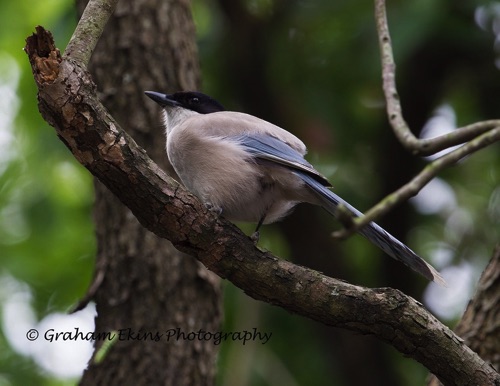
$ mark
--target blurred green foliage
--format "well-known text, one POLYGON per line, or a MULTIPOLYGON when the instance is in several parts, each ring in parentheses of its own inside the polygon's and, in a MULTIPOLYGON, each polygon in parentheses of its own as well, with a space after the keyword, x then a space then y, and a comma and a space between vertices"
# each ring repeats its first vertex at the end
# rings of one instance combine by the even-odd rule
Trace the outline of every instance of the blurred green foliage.
MULTIPOLYGON (((193 11, 197 26, 205 91, 218 99, 229 108, 254 113, 289 129, 304 139, 310 149, 309 160, 334 182, 337 191, 362 210, 410 178, 426 163, 400 154, 388 127, 383 106, 379 57, 371 2, 320 0, 316 1, 242 0, 235 1, 193 0, 193 11), (234 4, 246 16, 237 20, 234 4)), ((0 18, 0 272, 29 285, 38 319, 56 310, 66 310, 84 294, 92 273, 95 245, 91 213, 93 194, 92 177, 74 159, 37 112, 35 87, 23 48, 25 39, 39 23, 53 32, 58 46, 63 49, 76 23, 72 1, 65 0, 2 2, 0 18)), ((497 3, 482 1, 416 0, 390 2, 388 14, 398 69, 398 77, 405 116, 417 132, 440 104, 447 102, 455 109, 459 126, 498 115, 496 97, 499 84, 492 22, 498 18, 492 10, 497 3), (483 30, 475 24, 480 7, 484 11, 483 30)), ((228 283, 226 287, 226 318, 224 330, 233 331, 255 328, 274 333, 267 345, 254 342, 243 347, 223 343, 219 363, 219 385, 350 384, 349 373, 335 358, 346 356, 355 361, 361 341, 371 345, 369 338, 329 336, 330 329, 252 300, 228 283)), ((470 215, 470 225, 462 235, 451 232, 447 223, 453 221, 449 214, 420 215, 407 205, 401 213, 409 244, 427 257, 437 242, 446 242, 454 252, 454 262, 469 261, 481 270, 499 236, 499 154, 497 145, 468 158, 441 175, 453 189, 460 210, 470 215)), ((358 238, 336 246, 341 256, 335 264, 348 278, 365 285, 391 285, 391 268, 371 257, 375 251, 358 238)), ((14 352, 0 330, 0 385, 20 384, 66 384, 41 373, 28 358, 14 352)), ((360 371, 370 372, 370 366, 392 365, 393 379, 383 379, 383 385, 422 385, 426 370, 387 347, 372 363, 357 363, 360 371)), ((292 258, 294 248, 282 227, 268 227, 262 244, 283 257, 292 258)), ((333 227, 332 220, 319 216, 317 221, 326 239, 333 227)), ((289 223, 301 221, 303 211, 298 210, 289 223)), ((0 302, 10 295, 7 288, 0 288, 0 302)), ((310 252, 321 260, 321 251, 310 252)))
MULTIPOLYGON (((32 305, 38 318, 56 310, 67 310, 85 291, 91 278, 95 247, 91 214, 93 195, 92 180, 88 172, 78 164, 40 115, 37 108, 36 89, 27 57, 23 50, 25 38, 31 34, 37 25, 43 25, 51 30, 59 47, 64 48, 76 23, 76 15, 72 2, 65 0, 52 0, 37 2, 23 0, 15 2, 3 2, 0 6, 0 90, 1 95, 0 160, 0 276, 12 276, 20 281, 28 284, 32 294, 32 305)), ((2 332, 0 339, 2 358, 0 362, 0 385, 25 385, 29 384, 48 385, 65 384, 44 375, 34 367, 30 359, 17 354, 9 347, 2 332)), ((9 286, 3 286, 0 290, 0 298, 2 302, 11 295, 9 286)))

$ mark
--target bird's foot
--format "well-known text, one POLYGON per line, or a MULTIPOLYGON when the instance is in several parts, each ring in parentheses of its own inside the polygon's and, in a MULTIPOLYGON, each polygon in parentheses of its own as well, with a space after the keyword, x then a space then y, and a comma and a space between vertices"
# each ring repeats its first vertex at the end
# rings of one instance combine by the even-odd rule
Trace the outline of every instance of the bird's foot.
POLYGON ((256 244, 259 242, 260 237, 260 233, 259 231, 255 231, 250 237, 252 241, 256 244))
POLYGON ((217 206, 207 202, 206 201, 205 206, 209 211, 214 213, 218 215, 219 216, 221 215, 223 211, 222 207, 217 206))

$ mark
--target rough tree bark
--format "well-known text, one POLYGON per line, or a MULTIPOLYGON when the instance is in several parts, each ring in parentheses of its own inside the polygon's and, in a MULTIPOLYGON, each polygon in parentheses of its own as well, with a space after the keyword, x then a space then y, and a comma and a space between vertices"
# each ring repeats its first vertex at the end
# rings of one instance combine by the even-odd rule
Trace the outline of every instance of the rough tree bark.
MULTIPOLYGON (((229 0, 217 0, 225 17, 228 33, 224 35, 224 46, 233 48, 218 61, 218 71, 228 82, 240 86, 231 88, 231 99, 242 105, 242 110, 277 124, 296 134, 312 149, 325 139, 320 133, 310 134, 315 131, 302 115, 302 110, 296 105, 286 105, 290 98, 275 98, 277 90, 270 89, 270 83, 267 74, 276 54, 265 44, 261 44, 270 36, 275 36, 277 27, 287 22, 288 14, 292 8, 287 1, 274 1, 273 12, 265 18, 254 17, 244 2, 229 0)), ((285 238, 290 251, 290 260, 323 272, 327 275, 334 274, 349 280, 349 271, 344 268, 349 256, 342 256, 342 248, 331 237, 333 223, 322 221, 323 211, 312 206, 299 205, 287 219, 276 224, 285 238)), ((311 324, 320 340, 336 349, 330 351, 329 355, 341 377, 350 385, 393 385, 397 383, 397 376, 391 367, 386 345, 378 340, 369 339, 340 329, 324 328, 311 324), (360 363, 364 363, 364 371, 353 371, 360 363)), ((409 282, 418 280, 410 271, 402 270, 399 264, 383 257, 384 264, 395 267, 401 271, 391 279, 402 277, 405 284, 397 287, 404 290, 410 287, 409 282)), ((391 225, 394 225, 394 214, 391 214, 391 225)), ((408 171, 398 164, 400 170, 408 171)), ((395 229, 405 229, 402 225, 395 229)))
MULTIPOLYGON (((499 305, 500 289, 500 245, 497 245, 493 254, 491 261, 483 272, 479 281, 475 295, 470 301, 461 319, 455 328, 456 334, 464 339, 465 343, 481 356, 485 360, 489 362, 496 369, 500 369, 500 309, 499 305)), ((442 383, 432 374, 429 378, 428 386, 438 386, 442 383)))
MULTIPOLYGON (((219 278, 194 259, 177 251, 168 240, 159 238, 144 228, 124 205, 103 185, 96 179, 95 186, 96 198, 94 212, 98 249, 94 284, 88 297, 92 296, 97 305, 96 333, 130 328, 132 333, 162 333, 173 328, 179 328, 184 332, 203 330, 216 331, 220 329, 221 310, 219 278)), ((143 90, 160 88, 165 90, 198 89, 200 81, 195 32, 191 16, 189 3, 184 1, 137 0, 132 2, 119 2, 95 50, 89 67, 98 87, 100 98, 117 121, 127 125, 127 130, 158 164, 167 170, 164 139, 157 112, 144 96, 143 90)), ((173 385, 209 385, 214 383, 217 348, 211 341, 170 341, 134 340, 128 339, 115 343, 99 364, 91 362, 81 381, 82 385, 111 385, 115 384, 146 385, 156 384, 173 385)), ((78 0, 80 14, 88 1, 78 0)), ((97 353, 103 341, 97 341, 97 353)))
MULTIPOLYGON (((440 378, 443 383, 451 385, 500 385, 500 376, 459 338, 423 308, 418 302, 393 289, 369 289, 351 285, 277 258, 260 250, 235 226, 209 212, 199 201, 167 176, 130 137, 104 108, 97 97, 94 84, 85 69, 85 56, 71 51, 61 57, 55 47, 51 37, 43 28, 38 28, 37 33, 28 39, 26 48, 39 90, 39 108, 45 119, 56 128, 57 133, 78 160, 106 185, 132 212, 143 225, 159 236, 171 240, 177 248, 193 255, 210 269, 246 291, 251 296, 332 326, 344 328, 364 334, 370 334, 390 344, 404 354, 422 363, 440 378)), ((141 357, 131 363, 140 372, 141 357)), ((112 354, 113 346, 105 357, 112 354)), ((81 36, 77 29, 76 38, 81 36)), ((156 348, 144 345, 151 350, 156 348)))
POLYGON ((492 259, 482 274, 474 297, 469 303, 465 312, 456 327, 455 332, 464 339, 466 343, 484 359, 489 361, 496 369, 500 369, 500 341, 499 337, 500 325, 500 309, 499 305, 500 283, 500 245, 498 245, 494 251, 492 259))

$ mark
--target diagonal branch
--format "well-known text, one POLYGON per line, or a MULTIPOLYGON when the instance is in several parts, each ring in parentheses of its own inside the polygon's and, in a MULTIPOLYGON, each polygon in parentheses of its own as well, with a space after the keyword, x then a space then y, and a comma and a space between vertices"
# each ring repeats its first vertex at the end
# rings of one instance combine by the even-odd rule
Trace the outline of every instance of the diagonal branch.
POLYGON ((334 237, 339 238, 344 238, 376 219, 387 213, 394 207, 415 195, 440 172, 447 167, 453 165, 465 157, 491 144, 500 140, 500 120, 495 127, 491 130, 481 134, 466 144, 443 156, 430 163, 416 176, 409 182, 394 192, 390 194, 365 213, 364 217, 355 218, 350 222, 348 227, 333 233, 334 237))
MULTIPOLYGON (((470 301, 462 317, 455 328, 455 332, 464 339, 466 344, 480 354, 482 358, 490 362, 492 367, 500 370, 500 357, 498 354, 500 346, 500 309, 498 306, 498 295, 500 292, 500 245, 497 245, 493 252, 493 256, 488 265, 483 272, 477 285, 476 292, 470 301)), ((437 386, 441 384, 433 375, 428 381, 428 386, 437 386)))
POLYGON ((85 66, 89 63, 91 56, 107 22, 115 9, 118 0, 91 0, 86 7, 72 36, 66 48, 64 55, 69 58, 69 57, 85 66))
MULTIPOLYGON (((419 139, 414 136, 403 116, 398 92, 396 87, 395 74, 396 66, 393 55, 391 40, 388 27, 385 5, 385 0, 375 0, 375 14, 381 55, 383 87, 387 108, 388 117, 394 134, 405 148, 414 154, 424 156, 434 154, 444 149, 465 143, 464 145, 430 163, 416 176, 409 182, 383 199, 377 204, 366 212, 364 216, 344 222, 345 228, 333 233, 333 237, 340 239, 348 237, 364 226, 392 210, 396 206, 414 196, 429 182, 445 168, 453 165, 464 157, 473 153, 500 140, 500 120, 488 120, 471 124, 458 129, 450 133, 428 139, 419 139)), ((346 210, 345 216, 352 216, 346 210)))
POLYGON ((451 385, 466 385, 474 383, 492 385, 500 383, 500 376, 458 337, 413 299, 396 290, 388 288, 373 290, 352 285, 323 275, 318 272, 285 261, 259 249, 234 225, 208 211, 197 199, 164 173, 115 121, 98 100, 92 79, 81 61, 59 56, 49 33, 39 26, 37 33, 27 39, 26 51, 30 59, 39 91, 39 108, 42 115, 55 129, 57 134, 77 159, 127 206, 145 227, 160 237, 167 238, 179 249, 195 257, 209 269, 230 281, 254 298, 270 303, 325 324, 375 336, 393 346, 402 353, 422 363, 445 383, 451 385), (49 58, 50 66, 44 65, 49 58))
POLYGON ((426 156, 434 154, 444 149, 452 147, 466 142, 496 127, 500 126, 500 120, 491 120, 475 123, 458 129, 451 133, 428 139, 419 139, 414 136, 403 116, 400 100, 396 85, 396 66, 393 55, 391 39, 388 26, 385 3, 385 0, 375 0, 375 14, 381 57, 382 68, 383 88, 387 106, 387 112, 390 123, 397 138, 409 151, 416 155, 426 156))

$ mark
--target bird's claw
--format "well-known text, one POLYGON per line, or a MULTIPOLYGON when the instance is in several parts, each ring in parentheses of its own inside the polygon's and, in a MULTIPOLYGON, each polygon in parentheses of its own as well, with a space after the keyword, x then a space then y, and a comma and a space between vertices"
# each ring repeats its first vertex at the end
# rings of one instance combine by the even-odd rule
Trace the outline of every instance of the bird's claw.
POLYGON ((205 202, 205 206, 209 211, 214 213, 218 215, 219 216, 221 215, 223 210, 222 207, 216 206, 212 204, 207 202, 206 204, 205 202))

